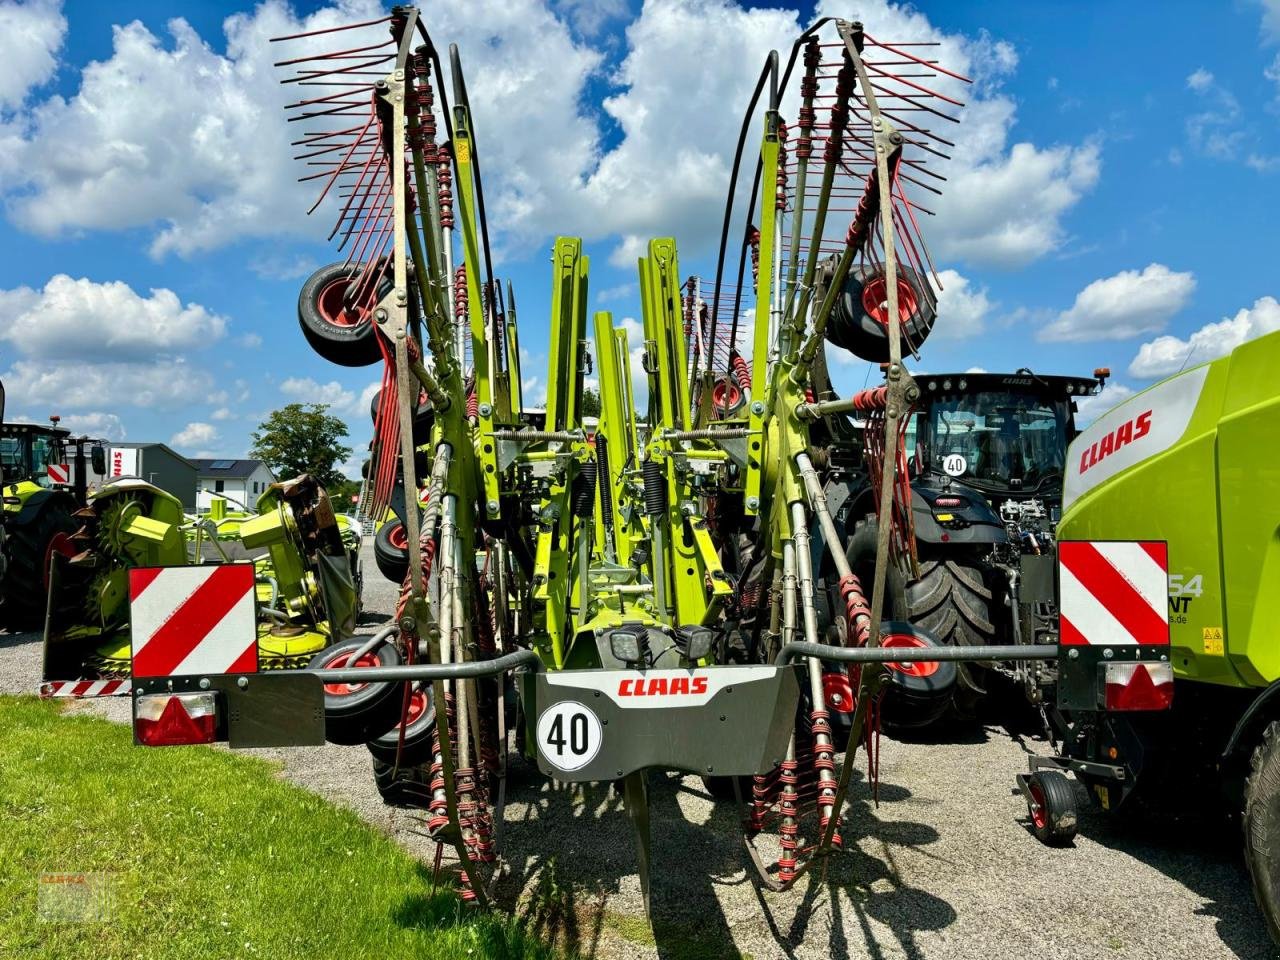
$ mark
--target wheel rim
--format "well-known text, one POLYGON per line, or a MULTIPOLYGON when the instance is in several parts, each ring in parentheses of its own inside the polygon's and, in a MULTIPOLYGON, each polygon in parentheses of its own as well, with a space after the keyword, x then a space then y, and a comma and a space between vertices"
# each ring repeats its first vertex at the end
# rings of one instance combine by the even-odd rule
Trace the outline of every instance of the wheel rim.
POLYGON ((1028 786, 1030 795, 1029 810, 1033 824, 1038 829, 1043 829, 1047 827, 1048 821, 1044 792, 1037 782, 1031 781, 1028 786))
POLYGON ((411 693, 407 718, 403 724, 398 724, 395 729, 399 730, 401 726, 407 728, 417 722, 428 710, 430 703, 430 698, 422 689, 416 689, 411 693))
POLYGON ((843 672, 827 672, 822 675, 822 683, 824 700, 828 709, 841 714, 851 714, 854 709, 854 693, 852 685, 847 674, 843 672))
MULTIPOLYGON (((358 668, 375 667, 380 665, 380 660, 375 653, 369 652, 360 657, 352 664, 348 664, 350 654, 344 653, 333 658, 324 664, 324 669, 333 669, 351 666, 358 668)), ((363 689, 368 685, 363 683, 352 684, 346 683, 329 683, 324 685, 325 694, 336 696, 347 696, 363 689)))
POLYGON ((388 535, 388 540, 391 546, 395 549, 408 552, 408 541, 407 534, 403 526, 397 523, 390 531, 388 535))
MULTIPOLYGON (((920 661, 906 663, 894 662, 886 663, 886 667, 906 676, 923 678, 933 676, 940 668, 940 663, 936 661, 920 661)), ((891 648, 925 649, 932 646, 918 637, 907 634, 890 634, 883 638, 881 646, 891 648)))
POLYGON ((742 392, 737 385, 727 380, 722 380, 715 384, 712 392, 713 404, 718 408, 736 408, 742 398, 742 392))
POLYGON ((316 309, 321 318, 331 326, 349 328, 357 326, 364 322, 365 317, 359 309, 349 309, 346 303, 346 293, 350 285, 350 278, 337 278, 326 284, 320 291, 316 298, 316 309))
MULTIPOLYGON (((868 316, 886 328, 888 324, 887 285, 886 278, 882 275, 871 280, 864 285, 862 299, 863 307, 868 316)), ((897 279, 899 321, 905 323, 917 312, 918 300, 914 287, 900 275, 897 279)))
POLYGON ((43 567, 43 583, 47 593, 50 583, 50 576, 52 559, 55 553, 69 559, 77 554, 70 536, 63 532, 57 532, 50 540, 45 551, 43 567))

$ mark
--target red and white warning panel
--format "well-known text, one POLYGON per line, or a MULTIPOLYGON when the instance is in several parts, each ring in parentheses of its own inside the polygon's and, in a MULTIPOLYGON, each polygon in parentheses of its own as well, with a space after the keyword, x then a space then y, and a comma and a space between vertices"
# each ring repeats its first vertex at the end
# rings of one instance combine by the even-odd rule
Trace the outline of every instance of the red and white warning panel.
POLYGON ((46 681, 40 685, 39 694, 42 699, 59 698, 73 698, 77 699, 129 695, 132 687, 131 681, 120 679, 109 679, 107 680, 86 680, 46 681))
POLYGON ((186 567, 136 568, 130 571, 130 589, 132 640, 132 673, 135 678, 257 672, 255 572, 251 563, 186 567))
POLYGON ((62 485, 69 485, 71 481, 70 478, 70 468, 68 464, 48 463, 46 467, 47 476, 53 484, 62 485))
POLYGON ((1152 541, 1063 541, 1058 544, 1060 575, 1060 632, 1063 645, 1169 645, 1169 635, 1167 543, 1152 541))

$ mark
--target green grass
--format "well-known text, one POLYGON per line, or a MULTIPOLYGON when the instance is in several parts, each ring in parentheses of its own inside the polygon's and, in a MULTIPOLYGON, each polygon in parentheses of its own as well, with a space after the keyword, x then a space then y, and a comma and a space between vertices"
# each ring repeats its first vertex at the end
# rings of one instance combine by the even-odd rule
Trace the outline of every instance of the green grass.
POLYGON ((87 717, 61 716, 53 702, 0 696, 0 957, 179 958, 400 958, 549 958, 558 955, 528 932, 524 923, 502 914, 478 914, 462 908, 451 890, 432 889, 429 870, 355 816, 276 778, 270 763, 206 748, 135 749, 128 728, 87 717), (42 921, 37 914, 37 880, 42 873, 110 871, 114 902, 109 922, 42 921))

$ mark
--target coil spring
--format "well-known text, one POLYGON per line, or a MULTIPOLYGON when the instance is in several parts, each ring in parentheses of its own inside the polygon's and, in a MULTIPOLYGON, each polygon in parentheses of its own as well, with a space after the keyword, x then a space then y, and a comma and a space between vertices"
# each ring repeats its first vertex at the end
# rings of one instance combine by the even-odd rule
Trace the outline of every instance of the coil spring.
POLYGON ((735 351, 731 356, 731 364, 735 375, 740 386, 744 389, 750 390, 752 385, 750 368, 743 357, 735 351))
POLYGON ((750 225, 747 235, 747 241, 750 247, 753 282, 758 282, 759 266, 760 231, 755 227, 750 225))
POLYGON ((468 316, 468 293, 466 265, 465 263, 457 267, 455 274, 454 297, 454 306, 455 320, 459 323, 464 323, 468 316))
POLYGON ((850 573, 840 579, 838 586, 841 596, 845 603, 848 623, 855 640, 855 646, 866 646, 870 640, 871 611, 859 579, 856 574, 850 573))
POLYGON ((787 166, 788 151, 786 146, 789 132, 786 123, 779 123, 778 132, 779 147, 778 154, 778 164, 776 182, 776 207, 778 211, 785 211, 787 204, 788 179, 787 166))
POLYGON ((659 515, 667 511, 668 503, 668 494, 665 473, 661 463, 652 459, 644 461, 642 470, 644 491, 644 500, 646 511, 650 516, 659 515))
POLYGON ((830 127, 823 158, 830 163, 837 163, 843 155, 843 136, 848 124, 849 114, 849 97, 853 90, 854 70, 846 50, 843 63, 837 77, 835 100, 830 112, 830 127))
POLYGON ((580 464, 579 470, 574 479, 571 502, 571 508, 574 514, 581 518, 589 518, 593 512, 597 479, 597 463, 593 460, 589 460, 580 464))
POLYGON ((451 187, 452 179, 452 169, 447 154, 442 149, 437 155, 438 159, 437 174, 441 228, 452 228, 454 224, 451 187))
POLYGON ((596 435, 596 461, 598 465, 598 483, 602 477, 606 487, 602 491, 600 502, 602 520, 607 530, 612 529, 613 520, 612 505, 612 499, 608 491, 610 480, 607 440, 601 433, 596 435))

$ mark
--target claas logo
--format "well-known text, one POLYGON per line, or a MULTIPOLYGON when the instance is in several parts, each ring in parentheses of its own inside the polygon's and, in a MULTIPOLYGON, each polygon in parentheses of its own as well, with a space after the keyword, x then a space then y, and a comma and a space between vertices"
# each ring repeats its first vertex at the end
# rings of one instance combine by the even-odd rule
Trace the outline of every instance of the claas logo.
POLYGON ((1082 451, 1079 468, 1081 474, 1095 466, 1100 462, 1126 445, 1142 438, 1149 433, 1153 411, 1149 410, 1127 421, 1082 451))
POLYGON ((707 692, 708 679, 703 676, 679 676, 669 679, 665 677, 643 678, 627 678, 620 681, 618 692, 619 697, 701 695, 707 692))

